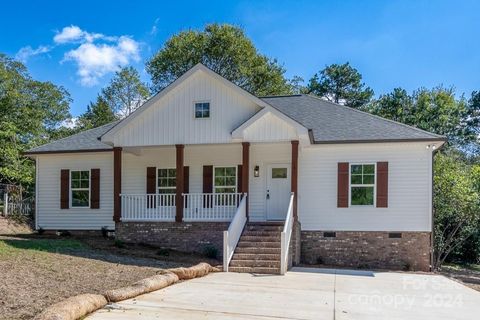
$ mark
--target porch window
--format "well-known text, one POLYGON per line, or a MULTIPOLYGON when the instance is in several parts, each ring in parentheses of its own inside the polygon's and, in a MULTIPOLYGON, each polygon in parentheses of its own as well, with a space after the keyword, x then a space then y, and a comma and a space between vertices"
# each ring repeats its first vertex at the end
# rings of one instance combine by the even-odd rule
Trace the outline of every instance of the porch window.
POLYGON ((70 181, 71 203, 71 207, 88 208, 90 203, 90 171, 87 170, 83 171, 75 171, 71 171, 70 181))
POLYGON ((237 185, 237 167, 214 167, 214 193, 236 193, 237 185))
POLYGON ((172 194, 176 193, 176 169, 158 169, 158 183, 157 185, 159 194, 172 194))
POLYGON ((351 205, 374 205, 375 181, 375 164, 351 164, 350 169, 350 194, 351 196, 350 201, 351 205))

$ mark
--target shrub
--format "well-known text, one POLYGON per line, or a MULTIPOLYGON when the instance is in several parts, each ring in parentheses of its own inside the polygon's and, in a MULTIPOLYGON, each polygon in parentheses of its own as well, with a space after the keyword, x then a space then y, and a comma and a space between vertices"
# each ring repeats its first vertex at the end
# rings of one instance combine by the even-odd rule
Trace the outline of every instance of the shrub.
POLYGON ((169 256, 170 252, 170 250, 162 248, 163 249, 159 249, 156 253, 157 255, 162 256, 169 256))
POLYGON ((116 239, 114 243, 114 245, 118 248, 125 248, 126 246, 124 242, 118 239, 116 239))
POLYGON ((218 249, 215 247, 211 245, 209 245, 204 248, 203 252, 206 257, 210 259, 217 259, 218 255, 218 249))

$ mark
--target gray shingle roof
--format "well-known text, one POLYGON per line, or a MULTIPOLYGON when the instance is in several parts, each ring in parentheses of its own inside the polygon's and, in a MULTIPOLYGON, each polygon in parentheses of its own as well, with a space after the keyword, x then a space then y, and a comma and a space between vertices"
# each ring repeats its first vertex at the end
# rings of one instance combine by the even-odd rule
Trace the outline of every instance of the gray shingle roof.
POLYGON ((112 149, 112 147, 102 142, 97 139, 115 125, 119 121, 116 121, 93 129, 84 131, 62 139, 57 140, 47 144, 29 150, 26 154, 57 152, 86 151, 105 150, 112 149))
MULTIPOLYGON (((358 110, 332 103, 310 95, 293 95, 289 96, 261 97, 261 99, 273 107, 304 126, 311 132, 313 143, 369 142, 384 141, 435 140, 445 140, 443 136, 427 132, 420 129, 375 116, 358 110)), ((26 154, 81 151, 110 150, 111 146, 102 142, 98 139, 119 122, 117 121, 70 136, 29 150, 26 154)))
POLYGON ((443 136, 435 134, 410 126, 386 119, 348 107, 329 102, 320 98, 308 95, 293 95, 289 96, 282 96, 262 97, 262 99, 276 109, 298 122, 311 131, 313 142, 318 143, 366 142, 371 141, 397 141, 420 140, 445 140, 443 136))

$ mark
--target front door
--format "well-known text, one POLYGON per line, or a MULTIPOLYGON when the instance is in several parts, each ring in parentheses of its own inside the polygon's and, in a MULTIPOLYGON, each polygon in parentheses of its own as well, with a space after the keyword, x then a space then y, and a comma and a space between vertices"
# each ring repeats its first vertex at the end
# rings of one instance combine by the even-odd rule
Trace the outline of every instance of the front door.
POLYGON ((266 198, 267 220, 284 220, 287 212, 290 198, 291 190, 290 164, 269 164, 267 167, 267 183, 266 198))

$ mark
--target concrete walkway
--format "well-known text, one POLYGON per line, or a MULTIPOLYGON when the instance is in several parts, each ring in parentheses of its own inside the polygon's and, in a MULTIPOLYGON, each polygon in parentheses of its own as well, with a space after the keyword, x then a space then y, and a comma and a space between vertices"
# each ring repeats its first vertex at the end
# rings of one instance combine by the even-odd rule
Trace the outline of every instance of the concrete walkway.
POLYGON ((205 277, 176 284, 167 288, 115 304, 110 305, 87 318, 91 320, 130 319, 423 319, 473 319, 480 315, 480 293, 439 275, 359 271, 327 269, 294 268, 284 276, 242 274, 234 273, 215 273, 205 277))

